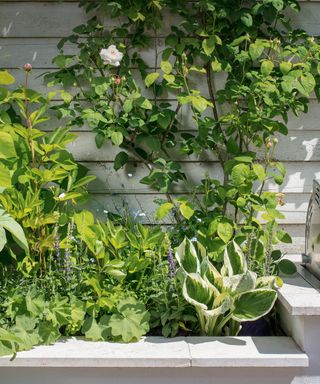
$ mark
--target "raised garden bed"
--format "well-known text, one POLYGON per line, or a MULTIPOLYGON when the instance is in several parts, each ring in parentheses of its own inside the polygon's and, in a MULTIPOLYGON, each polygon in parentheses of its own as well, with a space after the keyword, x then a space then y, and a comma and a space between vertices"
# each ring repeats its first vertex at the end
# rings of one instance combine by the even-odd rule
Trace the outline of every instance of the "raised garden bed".
POLYGON ((320 352, 320 295, 319 291, 307 282, 303 276, 316 282, 308 272, 300 267, 300 273, 293 277, 285 279, 285 283, 280 290, 278 303, 282 324, 289 336, 283 337, 184 337, 169 339, 158 337, 145 337, 140 342, 129 344, 102 342, 92 342, 74 338, 60 341, 53 346, 40 346, 28 351, 18 353, 13 361, 5 357, 0 358, 0 373, 3 384, 15 384, 23 380, 25 384, 37 384, 88 383, 96 384, 105 383, 146 383, 151 381, 155 383, 193 383, 196 379, 199 383, 230 384, 236 383, 261 384, 269 383, 280 384, 318 384, 320 380, 320 365, 318 356, 320 352), (312 300, 308 301, 311 295, 312 300))

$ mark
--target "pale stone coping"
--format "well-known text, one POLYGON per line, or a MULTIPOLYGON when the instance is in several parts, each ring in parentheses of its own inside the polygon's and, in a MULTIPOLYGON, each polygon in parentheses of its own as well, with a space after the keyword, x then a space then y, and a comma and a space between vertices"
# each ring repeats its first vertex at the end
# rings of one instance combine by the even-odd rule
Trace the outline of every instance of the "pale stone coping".
POLYGON ((298 271, 296 275, 283 278, 284 282, 283 286, 279 291, 279 300, 285 308, 291 315, 310 316, 320 316, 320 294, 319 290, 320 286, 320 281, 299 264, 297 265, 298 271))
POLYGON ((77 338, 72 338, 57 342, 52 346, 38 346, 29 351, 19 352, 14 360, 7 357, 0 357, 0 367, 74 367, 145 368, 179 368, 202 367, 283 367, 308 367, 308 358, 289 337, 182 337, 170 339, 159 337, 145 337, 140 342, 128 344, 105 342, 92 342, 77 338))

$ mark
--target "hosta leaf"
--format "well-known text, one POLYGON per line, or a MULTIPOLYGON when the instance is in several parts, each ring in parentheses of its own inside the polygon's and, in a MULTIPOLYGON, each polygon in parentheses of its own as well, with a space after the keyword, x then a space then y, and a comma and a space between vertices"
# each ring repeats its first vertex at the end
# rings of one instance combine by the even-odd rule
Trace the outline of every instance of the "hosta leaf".
POLYGON ((200 275, 195 273, 190 273, 185 276, 183 287, 183 295, 186 300, 191 304, 203 310, 207 310, 212 308, 212 306, 214 299, 214 291, 210 288, 210 284, 203 279, 202 279, 200 275))
POLYGON ((185 272, 190 273, 195 273, 200 272, 200 263, 194 246, 190 240, 186 238, 185 238, 181 244, 179 246, 176 251, 175 256, 180 266, 181 267, 182 267, 185 272))
POLYGON ((234 241, 233 241, 229 243, 225 249, 224 256, 224 264, 227 270, 229 276, 240 274, 241 274, 247 271, 247 265, 245 257, 239 245, 234 241))
POLYGON ((246 271, 245 273, 231 276, 229 277, 224 277, 223 280, 224 287, 234 294, 239 294, 244 292, 253 290, 254 289, 256 285, 257 277, 256 273, 255 273, 251 271, 246 271))
POLYGON ((201 264, 201 276, 218 290, 221 290, 222 286, 222 277, 220 273, 208 259, 209 258, 204 258, 201 264))
POLYGON ((219 296, 217 301, 218 303, 220 301, 221 305, 217 306, 215 306, 215 308, 211 310, 203 310, 202 313, 207 317, 216 317, 224 314, 231 309, 233 302, 232 298, 223 294, 221 299, 222 300, 219 300, 219 296))
POLYGON ((0 251, 2 251, 7 242, 6 233, 4 229, 5 228, 0 227, 0 251))
POLYGON ((277 298, 277 291, 270 289, 257 289, 252 291, 246 292, 240 295, 235 299, 234 304, 235 307, 232 318, 237 321, 253 321, 267 314, 273 307, 277 298))

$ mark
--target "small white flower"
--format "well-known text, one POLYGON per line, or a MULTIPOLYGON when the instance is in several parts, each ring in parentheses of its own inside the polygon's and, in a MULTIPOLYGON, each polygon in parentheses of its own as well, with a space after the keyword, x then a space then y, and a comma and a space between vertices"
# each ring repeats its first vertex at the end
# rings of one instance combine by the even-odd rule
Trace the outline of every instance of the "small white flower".
POLYGON ((66 197, 66 193, 61 193, 58 197, 58 199, 62 199, 66 197))
POLYGON ((111 45, 106 49, 101 49, 100 54, 101 59, 104 61, 104 64, 109 64, 115 66, 119 66, 121 61, 123 57, 123 53, 118 50, 115 45, 111 45))
POLYGON ((197 237, 193 237, 189 240, 192 242, 197 242, 197 237))

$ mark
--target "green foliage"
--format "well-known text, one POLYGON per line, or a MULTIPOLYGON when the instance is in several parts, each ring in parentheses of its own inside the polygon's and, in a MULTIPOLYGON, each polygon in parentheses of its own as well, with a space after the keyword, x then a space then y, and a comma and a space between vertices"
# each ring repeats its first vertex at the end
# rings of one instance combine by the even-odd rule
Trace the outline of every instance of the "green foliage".
POLYGON ((27 241, 22 228, 12 217, 7 214, 4 210, 0 209, 0 251, 2 251, 5 246, 7 242, 6 231, 10 233, 15 241, 24 251, 28 253, 29 249, 27 241))
POLYGON ((236 335, 240 329, 240 323, 246 321, 254 321, 270 312, 278 296, 273 286, 275 279, 270 279, 267 285, 258 280, 256 273, 248 270, 245 256, 238 245, 234 242, 229 243, 224 252, 224 261, 220 272, 210 261, 205 250, 200 243, 196 244, 198 252, 190 240, 185 239, 177 249, 176 256, 183 275, 183 295, 186 301, 193 305, 197 312, 201 334, 210 336, 231 335, 236 335))
MULTIPOLYGON (((44 273, 49 256, 54 244, 54 226, 64 226, 62 217, 72 211, 72 205, 86 197, 86 186, 95 176, 86 176, 87 170, 75 162, 71 153, 67 150, 66 146, 75 140, 76 136, 69 132, 68 128, 58 127, 50 132, 45 132, 39 129, 42 124, 48 121, 46 115, 51 100, 57 92, 51 92, 46 98, 24 86, 12 91, 7 90, 6 95, 0 102, 0 197, 2 237, 2 252, 14 257, 22 270, 27 274, 37 272, 44 273), (4 228, 10 232, 14 241, 19 244, 20 248, 15 247, 11 240, 5 238, 4 228), (28 243, 30 248, 29 255, 28 243)), ((26 71, 26 78, 30 75, 26 71)))
POLYGON ((279 209, 283 203, 283 194, 264 191, 266 182, 283 183, 287 172, 275 153, 278 136, 287 134, 288 113, 307 112, 309 94, 315 91, 318 97, 320 47, 317 40, 292 29, 286 15, 288 8, 299 10, 296 0, 270 1, 156 1, 84 1, 80 4, 89 12, 100 15, 73 29, 72 35, 59 42, 59 55, 52 60, 59 69, 45 76, 50 86, 62 86, 64 90, 51 92, 44 96, 27 88, 28 68, 25 85, 13 91, 6 88, 16 81, 7 70, 0 70, 0 274, 0 355, 12 354, 39 344, 52 344, 62 336, 82 336, 91 340, 136 341, 148 332, 170 336, 195 334, 218 335, 237 335, 242 322, 255 320, 271 311, 277 296, 276 289, 283 283, 277 275, 295 273, 295 266, 273 247, 279 242, 291 243, 290 235, 278 228, 277 220, 284 218, 279 209), (102 148, 106 142, 119 149, 114 161, 115 171, 123 168, 132 160, 144 165, 148 173, 139 181, 163 195, 155 215, 159 221, 169 215, 175 218, 177 224, 165 233, 158 227, 144 226, 128 218, 109 214, 107 220, 97 220, 90 211, 78 209, 87 196, 86 186, 93 178, 82 165, 78 164, 66 147, 77 138, 69 129, 86 125, 93 130, 97 147, 102 148), (195 187, 179 161, 209 154, 220 174, 204 175, 195 187), (181 22, 172 26, 162 51, 157 46, 155 63, 144 63, 142 51, 152 47, 166 21, 168 12, 179 15, 181 22), (56 111, 66 124, 48 131, 41 129, 48 120, 49 109, 56 111), (111 30, 101 21, 104 15, 124 22, 111 30), (118 60, 109 60, 101 50, 116 45, 118 60), (176 183, 188 193, 179 197, 172 197, 176 183), (64 44, 74 44, 77 53, 70 55, 64 52, 64 44), (191 126, 185 127, 180 117, 182 112, 190 117, 191 126), (175 258, 181 268, 176 269, 172 246, 178 245, 175 258), (58 95, 62 104, 52 107, 52 99, 58 95), (221 88, 215 84, 218 76, 225 79, 221 88), (206 90, 197 89, 199 83, 206 84, 206 90), (194 237, 195 245, 184 237, 194 237))
MULTIPOLYGON (((177 225, 172 237, 176 245, 186 236, 196 236, 215 258, 221 258, 226 244, 239 234, 248 237, 250 230, 267 249, 267 242, 262 229, 262 223, 272 224, 282 217, 279 208, 282 202, 275 193, 263 192, 267 181, 281 185, 285 177, 285 167, 276 159, 275 150, 279 135, 286 135, 288 131, 286 125, 290 111, 296 115, 307 111, 308 96, 318 89, 320 49, 318 41, 300 30, 293 29, 286 15, 287 9, 300 10, 296 0, 247 2, 197 1, 187 5, 187 1, 137 2, 133 5, 123 1, 84 1, 80 4, 89 12, 94 11, 112 18, 122 17, 123 23, 116 28, 110 29, 96 18, 89 19, 88 23, 75 28, 71 36, 63 39, 59 44, 60 53, 54 60, 60 70, 45 76, 50 84, 73 88, 74 95, 71 102, 61 104, 58 108, 61 116, 69 116, 72 124, 89 125, 96 134, 97 147, 108 141, 120 149, 113 165, 117 171, 132 159, 144 164, 149 174, 139 181, 164 194, 155 217, 160 220, 170 213, 176 218, 177 225), (183 156, 197 156, 209 153, 220 165, 223 176, 203 176, 202 182, 194 187, 188 174, 183 172, 178 160, 183 156), (142 55, 143 50, 154 48, 154 41, 150 36, 158 36, 169 12, 180 16, 181 23, 171 26, 163 49, 156 48, 155 63, 145 62, 142 55), (118 67, 106 63, 99 55, 100 50, 114 44, 123 56, 118 67), (190 194, 181 202, 171 196, 177 183, 190 194), (181 109, 192 121, 192 130, 186 131, 180 117, 181 109), (79 52, 71 56, 64 54, 64 44, 74 44, 79 52), (225 78, 222 87, 215 84, 218 77, 225 78), (197 87, 199 83, 207 86, 202 92, 197 87)), ((284 236, 273 235, 272 242, 289 240, 284 236)), ((260 259, 260 264, 269 263, 260 259)))

